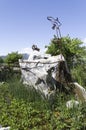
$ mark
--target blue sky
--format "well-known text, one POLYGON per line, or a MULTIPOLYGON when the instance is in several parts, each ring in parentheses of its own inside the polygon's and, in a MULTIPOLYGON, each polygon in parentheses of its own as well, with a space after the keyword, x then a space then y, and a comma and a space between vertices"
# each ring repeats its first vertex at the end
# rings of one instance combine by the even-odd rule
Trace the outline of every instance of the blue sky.
POLYGON ((29 50, 33 44, 36 44, 42 49, 47 45, 49 44, 51 39, 52 39, 54 34, 56 34, 54 30, 51 29, 52 25, 47 19, 47 16, 51 16, 55 18, 58 17, 60 22, 62 23, 62 25, 60 29, 61 31, 62 36, 66 36, 69 34, 70 37, 72 38, 76 38, 76 37, 86 42, 86 14, 85 16, 86 10, 86 0, 0 0, 0 55, 5 55, 12 52, 18 51, 29 50))

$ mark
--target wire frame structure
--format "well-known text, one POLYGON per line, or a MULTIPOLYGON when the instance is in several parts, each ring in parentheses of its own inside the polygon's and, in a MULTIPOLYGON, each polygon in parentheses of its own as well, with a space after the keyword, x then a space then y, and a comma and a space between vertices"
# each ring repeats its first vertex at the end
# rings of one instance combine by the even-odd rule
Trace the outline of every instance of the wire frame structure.
POLYGON ((60 26, 62 25, 59 20, 58 17, 56 19, 50 16, 48 16, 47 19, 51 22, 53 26, 52 27, 53 30, 56 30, 56 34, 57 38, 61 38, 60 26))

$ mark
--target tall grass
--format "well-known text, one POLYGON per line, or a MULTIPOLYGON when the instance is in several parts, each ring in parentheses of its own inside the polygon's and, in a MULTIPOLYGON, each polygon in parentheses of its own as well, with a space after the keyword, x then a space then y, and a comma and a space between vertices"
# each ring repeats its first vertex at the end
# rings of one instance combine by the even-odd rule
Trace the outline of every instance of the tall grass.
POLYGON ((11 79, 10 77, 10 80, 7 81, 9 85, 9 90, 12 96, 16 98, 16 99, 23 100, 26 102, 31 103, 29 102, 33 103, 34 107, 40 109, 45 109, 50 108, 50 105, 47 99, 44 100, 39 92, 35 90, 33 86, 25 85, 21 82, 20 81, 20 76, 18 76, 14 75, 11 79))

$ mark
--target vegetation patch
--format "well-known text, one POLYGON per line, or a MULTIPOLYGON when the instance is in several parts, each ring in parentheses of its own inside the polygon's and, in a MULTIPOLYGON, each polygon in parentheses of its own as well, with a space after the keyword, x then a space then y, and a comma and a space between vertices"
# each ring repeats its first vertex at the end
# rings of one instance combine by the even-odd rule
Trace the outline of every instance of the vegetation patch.
POLYGON ((53 130, 51 129, 58 130, 56 129, 63 130, 85 130, 86 128, 86 108, 86 104, 83 104, 77 108, 69 109, 67 109, 65 104, 68 99, 73 98, 73 95, 67 95, 64 93, 59 93, 56 97, 55 101, 53 104, 49 104, 51 103, 40 98, 40 96, 34 89, 32 90, 28 89, 30 90, 27 91, 28 88, 26 87, 21 83, 20 83, 19 79, 14 76, 11 80, 0 85, 0 124, 3 126, 11 126, 11 129, 14 130, 48 130, 46 129, 53 130))

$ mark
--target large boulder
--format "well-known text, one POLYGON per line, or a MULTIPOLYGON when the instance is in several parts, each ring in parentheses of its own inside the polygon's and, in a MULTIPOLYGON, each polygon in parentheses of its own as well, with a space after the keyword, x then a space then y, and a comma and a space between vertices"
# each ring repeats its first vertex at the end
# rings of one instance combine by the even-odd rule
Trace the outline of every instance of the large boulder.
POLYGON ((37 53, 33 53, 33 54, 30 55, 32 56, 29 56, 28 60, 19 60, 19 63, 21 70, 23 83, 26 84, 27 84, 32 87, 33 87, 46 97, 50 97, 50 94, 54 93, 53 91, 57 89, 58 86, 59 88, 60 83, 60 79, 62 76, 61 77, 61 72, 59 71, 60 67, 59 67, 61 63, 64 64, 65 62, 65 60, 63 56, 61 55, 54 56, 46 55, 46 54, 41 56, 41 55, 37 53))
POLYGON ((46 55, 47 54, 42 55, 38 52, 33 51, 29 56, 30 57, 26 60, 19 60, 19 64, 21 69, 22 77, 22 79, 23 83, 29 85, 31 87, 33 87, 42 94, 44 98, 45 97, 49 99, 54 96, 56 91, 59 90, 61 91, 63 88, 63 91, 67 92, 73 89, 75 94, 77 94, 78 98, 82 101, 86 101, 86 90, 81 86, 78 83, 74 82, 73 81, 69 72, 67 66, 66 62, 62 54, 56 56, 46 55))

